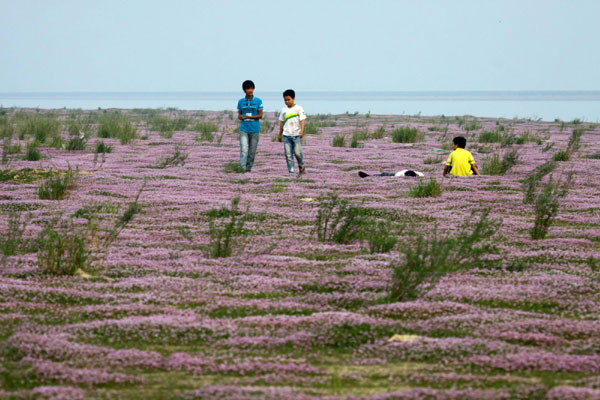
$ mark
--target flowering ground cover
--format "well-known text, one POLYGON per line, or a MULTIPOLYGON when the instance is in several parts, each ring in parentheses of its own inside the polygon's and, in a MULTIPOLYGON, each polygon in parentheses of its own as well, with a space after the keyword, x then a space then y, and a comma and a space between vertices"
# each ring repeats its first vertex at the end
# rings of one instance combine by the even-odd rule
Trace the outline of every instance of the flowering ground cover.
POLYGON ((600 399, 600 124, 455 117, 344 115, 311 117, 304 145, 307 175, 288 176, 281 144, 272 139, 277 126, 274 113, 268 113, 252 173, 234 172, 240 151, 232 113, 166 110, 52 111, 4 109, 4 155, 0 173, 0 228, 4 253, 0 263, 0 399, 166 398, 200 399, 600 399), (395 301, 389 297, 393 267, 405 258, 403 250, 421 233, 436 230, 454 237, 466 234, 459 227, 473 212, 488 208, 490 217, 503 221, 494 238, 498 253, 488 255, 489 265, 451 271, 413 300, 395 301), (387 225, 398 241, 389 251, 372 253, 365 235, 343 243, 318 240, 314 225, 322 202, 333 192, 387 225), (524 180, 535 169, 569 146, 576 128, 584 132, 566 161, 558 161, 552 179, 571 180, 544 239, 531 239, 536 207, 524 202, 524 180), (118 228, 102 250, 96 229, 79 245, 87 251, 80 268, 67 274, 48 273, 49 253, 45 226, 67 221, 64 235, 94 225, 118 228), (443 165, 455 135, 464 135, 480 169, 495 156, 517 151, 519 160, 500 175, 441 178, 443 165), (438 180, 442 194, 435 197, 410 197, 417 178, 360 178, 356 172, 393 172, 412 168, 438 180), (210 252, 214 229, 230 220, 232 199, 238 197, 243 227, 232 237, 231 254, 221 258, 210 252), (68 176, 69 167, 77 176, 61 199, 40 199, 40 185, 54 178, 68 176), (53 139, 27 127, 28 121, 41 115, 57 124, 53 139), (415 142, 395 143, 392 132, 401 127, 416 128, 415 142), (40 160, 24 160, 28 145, 39 150, 40 160), (117 129, 104 119, 113 115, 130 124, 117 129), (100 142, 111 149, 95 153, 100 142))

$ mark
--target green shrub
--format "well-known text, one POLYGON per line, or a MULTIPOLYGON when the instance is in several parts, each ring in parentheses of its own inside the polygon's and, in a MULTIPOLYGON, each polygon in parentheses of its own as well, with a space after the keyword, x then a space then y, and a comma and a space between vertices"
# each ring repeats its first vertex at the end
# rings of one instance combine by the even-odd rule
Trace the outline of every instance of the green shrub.
POLYGON ((579 150, 581 137, 585 131, 583 128, 575 128, 572 133, 569 139, 566 150, 561 150, 554 154, 553 160, 559 162, 564 162, 569 161, 574 153, 579 150))
POLYGON ((560 150, 554 154, 553 157, 553 161, 560 162, 564 162, 569 161, 570 157, 569 153, 565 150, 560 150))
POLYGON ((137 131, 135 127, 128 121, 123 125, 123 126, 121 130, 118 135, 121 144, 129 144, 134 140, 137 138, 137 131))
POLYGON ((213 133, 218 131, 218 127, 216 124, 207 122, 198 122, 193 128, 194 131, 200 132, 200 141, 206 141, 211 142, 215 139, 213 133))
POLYGON ((11 256, 16 254, 19 250, 24 248, 25 240, 23 238, 28 219, 21 220, 21 216, 20 212, 10 212, 8 219, 8 229, 4 234, 0 236, 0 250, 4 256, 11 256))
POLYGON ((69 121, 67 128, 69 135, 75 137, 75 136, 90 137, 91 127, 90 123, 85 123, 77 119, 69 121))
POLYGON ((571 180, 572 175, 569 175, 566 182, 554 181, 551 176, 548 182, 544 184, 540 190, 535 194, 534 208, 535 216, 534 225, 530 230, 530 235, 533 240, 546 238, 548 230, 558 213, 560 205, 560 199, 567 195, 571 180))
POLYGON ((174 166, 181 166, 185 165, 186 160, 188 156, 188 154, 181 150, 180 146, 176 146, 173 154, 169 156, 163 157, 159 159, 154 167, 160 169, 169 167, 174 166))
POLYGON ((235 162, 229 162, 224 165, 224 171, 227 173, 243 173, 247 172, 244 167, 242 167, 239 163, 235 162))
POLYGON ((38 234, 38 263, 43 274, 54 276, 74 275, 78 269, 82 269, 86 266, 90 253, 87 247, 88 241, 88 236, 85 230, 72 227, 64 230, 57 230, 53 227, 47 226, 38 234))
POLYGON ((494 131, 483 131, 479 133, 478 140, 479 143, 500 143, 504 140, 505 142, 507 134, 504 130, 497 129, 494 131))
POLYGON ((38 149, 36 145, 36 142, 30 142, 27 147, 27 148, 26 152, 24 156, 24 160, 29 161, 37 161, 41 159, 41 154, 38 149))
POLYGON ((332 142, 332 146, 335 147, 345 147, 345 136, 343 135, 337 135, 333 138, 332 142))
POLYGON ((367 233, 367 241, 370 253, 386 253, 392 250, 398 242, 398 236, 392 233, 392 224, 388 221, 378 221, 372 223, 370 228, 367 233))
POLYGON ((351 148, 357 148, 360 146, 359 139, 363 136, 358 132, 354 132, 352 136, 352 139, 350 145, 351 148))
POLYGON ((556 162, 549 160, 535 168, 535 169, 528 174, 526 178, 522 181, 523 185, 524 198, 523 201, 526 204, 533 204, 536 198, 536 191, 541 181, 545 176, 554 171, 557 166, 556 162))
POLYGON ((482 166, 481 173, 485 175, 500 175, 504 174, 510 170, 514 166, 518 163, 519 159, 519 154, 517 150, 512 150, 504 153, 501 158, 500 153, 496 153, 489 157, 484 160, 482 166))
POLYGON ((30 136, 34 138, 37 142, 41 144, 45 143, 48 137, 54 136, 60 134, 60 126, 57 120, 48 116, 40 117, 37 116, 33 117, 27 117, 20 127, 20 133, 21 137, 30 136))
POLYGON ((74 187, 77 179, 78 169, 74 170, 69 166, 67 171, 64 174, 51 177, 41 184, 38 188, 38 194, 40 199, 47 200, 61 200, 67 195, 68 191, 74 187))
POLYGON ((489 254, 497 252, 493 237, 500 226, 500 220, 489 219, 489 210, 484 210, 481 214, 478 221, 474 222, 474 214, 457 230, 458 234, 451 232, 447 237, 439 237, 437 227, 430 234, 416 233, 416 239, 414 244, 406 244, 401 247, 401 258, 389 264, 392 270, 392 278, 389 295, 389 301, 403 301, 412 300, 432 289, 444 275, 463 269, 485 266, 489 263, 484 257, 489 254))
POLYGON ((185 118, 171 118, 160 116, 153 116, 149 121, 152 130, 159 132, 160 136, 167 138, 171 138, 175 130, 176 131, 180 131, 185 129, 189 123, 189 120, 185 118))
POLYGON ((363 237, 364 230, 369 224, 369 217, 362 208, 351 204, 348 200, 339 198, 336 193, 331 193, 328 197, 320 201, 319 208, 315 222, 314 231, 316 233, 318 240, 324 242, 331 241, 339 243, 348 243, 363 237))
POLYGON ((424 160, 424 164, 439 164, 443 162, 445 160, 441 157, 433 157, 429 156, 424 160))
POLYGON ((377 129, 370 133, 370 137, 374 139, 380 139, 384 137, 386 133, 385 127, 383 126, 379 126, 377 129))
POLYGON ((111 153, 113 149, 112 146, 108 145, 107 145, 102 141, 98 142, 97 141, 96 146, 95 153, 111 153))
POLYGON ((122 118, 118 115, 114 114, 102 118, 99 125, 98 130, 98 137, 103 138, 116 138, 120 136, 122 129, 122 124, 121 122, 122 118))
POLYGON ((410 197, 424 198, 425 197, 439 197, 442 193, 442 187, 435 178, 432 177, 427 181, 420 179, 418 180, 417 184, 410 187, 408 195, 410 197))
POLYGON ((246 218, 240 215, 238 209, 240 198, 236 196, 231 200, 231 209, 227 210, 230 220, 224 224, 217 224, 216 222, 218 217, 213 217, 209 216, 209 233, 210 241, 205 253, 208 257, 216 258, 228 257, 232 255, 235 238, 243 235, 243 229, 246 218))
POLYGON ((465 124, 464 123, 463 129, 467 132, 478 130, 482 128, 482 125, 477 121, 471 121, 465 124))
POLYGON ((413 143, 425 140, 424 133, 413 127, 409 127, 405 126, 407 127, 402 127, 394 129, 391 133, 392 137, 392 141, 395 143, 413 143))
POLYGON ((318 130, 317 124, 311 121, 308 121, 305 126, 305 130, 304 133, 310 135, 315 135, 320 133, 319 128, 318 130))
POLYGON ((88 140, 84 137, 79 136, 77 137, 72 137, 68 142, 66 146, 66 149, 70 151, 78 151, 85 150, 86 145, 88 140))
POLYGON ((193 130, 197 132, 204 133, 213 133, 217 131, 218 131, 218 127, 215 123, 209 122, 199 122, 194 125, 193 130))

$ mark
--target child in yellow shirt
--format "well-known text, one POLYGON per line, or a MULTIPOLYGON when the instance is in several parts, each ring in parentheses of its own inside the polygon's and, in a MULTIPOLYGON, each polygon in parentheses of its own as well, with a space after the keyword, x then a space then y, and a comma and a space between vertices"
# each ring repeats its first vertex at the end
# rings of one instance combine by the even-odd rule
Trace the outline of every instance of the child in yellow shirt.
POLYGON ((444 178, 449 173, 458 176, 469 176, 473 174, 480 175, 475 163, 474 159, 471 153, 464 149, 466 145, 466 138, 461 136, 453 138, 453 147, 454 151, 450 154, 446 162, 443 173, 444 178))

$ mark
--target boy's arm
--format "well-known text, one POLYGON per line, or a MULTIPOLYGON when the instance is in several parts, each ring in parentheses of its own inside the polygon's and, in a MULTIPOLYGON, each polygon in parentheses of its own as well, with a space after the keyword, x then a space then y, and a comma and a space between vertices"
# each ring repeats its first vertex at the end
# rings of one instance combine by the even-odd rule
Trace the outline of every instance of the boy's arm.
POLYGON ((245 118, 249 119, 261 119, 263 116, 263 110, 261 109, 258 110, 258 115, 254 116, 249 116, 245 118))
POLYGON ((244 120, 246 117, 242 115, 242 111, 240 110, 238 110, 238 119, 240 120, 244 120))
POLYGON ((283 130, 285 122, 284 121, 280 121, 280 126, 278 140, 280 142, 282 142, 282 138, 283 130))
POLYGON ((445 166, 443 172, 443 176, 445 177, 450 169, 452 165, 453 159, 452 154, 454 153, 451 153, 448 157, 447 162, 446 160, 445 166))
POLYGON ((303 138, 305 129, 305 120, 302 120, 300 121, 301 123, 300 138, 303 138))
POLYGON ((480 175, 480 174, 476 165, 474 161, 471 165, 472 168, 476 175, 480 175))

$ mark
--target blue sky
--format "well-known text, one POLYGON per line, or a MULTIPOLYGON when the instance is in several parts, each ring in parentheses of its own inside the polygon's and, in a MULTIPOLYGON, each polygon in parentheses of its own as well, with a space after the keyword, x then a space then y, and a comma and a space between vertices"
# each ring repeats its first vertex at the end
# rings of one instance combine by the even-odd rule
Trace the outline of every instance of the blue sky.
POLYGON ((600 1, 479 0, 475 1, 331 0, 286 2, 276 1, 174 1, 0 0, 0 35, 3 39, 0 52, 0 92, 15 91, 237 91, 244 79, 253 79, 261 91, 278 91, 289 86, 301 90, 337 91, 486 90, 600 90, 600 1))

